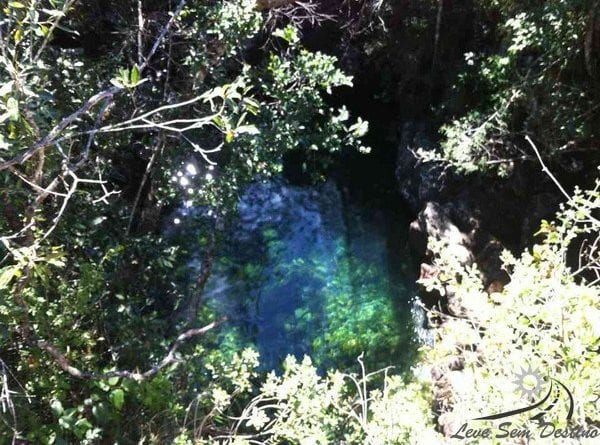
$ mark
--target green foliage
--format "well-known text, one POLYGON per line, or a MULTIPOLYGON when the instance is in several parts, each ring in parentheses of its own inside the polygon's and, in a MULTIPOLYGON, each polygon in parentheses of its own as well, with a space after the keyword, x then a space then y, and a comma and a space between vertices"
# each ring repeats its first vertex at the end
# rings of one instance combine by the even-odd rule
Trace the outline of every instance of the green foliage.
MULTIPOLYGON (((285 355, 292 352, 298 356, 310 352, 311 358, 320 371, 335 368, 350 370, 357 366, 356 357, 364 352, 366 361, 372 367, 394 365, 399 372, 408 368, 416 357, 417 345, 409 300, 416 291, 404 283, 405 277, 389 270, 381 252, 385 248, 380 228, 373 223, 369 211, 352 207, 337 208, 341 203, 339 193, 332 183, 318 189, 322 196, 314 203, 305 200, 304 190, 286 186, 267 195, 251 193, 244 198, 245 207, 260 199, 266 201, 266 212, 251 210, 263 221, 239 239, 240 229, 234 228, 219 260, 217 282, 227 283, 227 293, 218 292, 208 303, 218 311, 241 321, 222 328, 220 349, 233 349, 250 344, 260 349, 262 370, 277 368, 285 355), (314 216, 315 204, 319 207, 320 227, 307 230, 311 222, 302 214, 307 211, 314 216), (271 199, 277 200, 281 195, 285 203, 281 212, 270 206, 271 199), (337 211, 343 212, 345 224, 340 226, 337 211)), ((248 214, 243 214, 243 220, 248 220, 248 214)), ((403 266, 408 260, 402 257, 403 266)))
POLYGON ((450 163, 458 172, 469 173, 478 171, 506 175, 510 173, 514 163, 536 158, 524 142, 523 135, 529 135, 537 142, 544 157, 555 158, 571 151, 593 150, 597 132, 599 115, 597 111, 598 92, 595 82, 597 76, 595 48, 590 47, 594 24, 594 1, 555 1, 536 3, 516 1, 506 2, 478 2, 482 15, 498 14, 501 21, 494 35, 500 42, 494 51, 471 52, 466 54, 464 71, 459 77, 458 89, 473 98, 473 102, 463 115, 442 127, 441 132, 444 137, 439 151, 432 158, 450 163))
POLYGON ((115 78, 111 79, 111 83, 116 86, 122 88, 134 88, 140 84, 145 80, 141 79, 140 70, 138 66, 134 65, 131 69, 127 69, 123 68, 119 70, 118 74, 115 78))
MULTIPOLYGON (((145 57, 168 18, 167 3, 145 18, 145 30, 139 36, 129 30, 138 26, 135 3, 113 4, 112 24, 124 38, 124 47, 98 44, 102 57, 89 57, 84 50, 63 47, 58 34, 85 44, 85 34, 102 27, 92 11, 73 1, 9 2, 2 6, 0 54, 0 164, 17 156, 47 135, 59 138, 30 159, 1 172, 0 225, 4 258, 0 266, 0 310, 2 359, 13 374, 9 388, 19 387, 26 396, 12 399, 18 416, 19 435, 35 443, 92 443, 126 438, 167 444, 186 415, 183 407, 194 402, 209 413, 225 391, 244 392, 250 387, 229 386, 200 397, 190 388, 211 388, 218 383, 205 371, 231 358, 235 351, 217 350, 213 335, 204 336, 207 348, 182 348, 182 359, 149 382, 76 380, 22 334, 26 328, 64 354, 70 364, 85 371, 144 370, 159 362, 177 334, 186 327, 186 308, 198 290, 189 284, 191 253, 207 246, 207 238, 219 239, 214 220, 232 214, 244 183, 281 171, 282 156, 289 150, 315 148, 328 152, 359 146, 358 139, 366 132, 366 123, 347 127, 338 114, 325 108, 324 94, 351 81, 336 66, 335 58, 303 49, 297 40, 254 67, 239 61, 250 39, 258 35, 263 19, 252 1, 214 3, 191 2, 173 22, 151 61, 137 58, 138 37, 145 57), (190 220, 200 235, 192 241, 162 234, 164 216, 182 202, 209 209, 211 217, 190 220), (98 103, 81 112, 76 111, 112 83, 112 104, 98 103), (198 173, 184 185, 177 175, 189 161, 196 161, 198 173), (53 128, 73 112, 79 113, 59 129, 53 128), (191 127, 180 131, 181 123, 190 123, 191 127)), ((195 326, 215 321, 215 312, 203 306, 192 321, 195 326)), ((244 365, 232 360, 236 375, 218 370, 229 379, 241 382, 244 365)), ((14 435, 3 423, 1 443, 14 435)), ((284 34, 294 36, 297 30, 287 27, 284 34)), ((247 354, 241 361, 256 361, 247 354)))
POLYGON ((239 185, 258 177, 264 178, 282 171, 282 160, 285 153, 299 150, 307 153, 312 164, 303 166, 304 170, 316 178, 320 178, 324 169, 332 159, 330 154, 346 149, 357 149, 368 152, 360 143, 360 138, 367 132, 368 124, 360 120, 357 125, 348 123, 350 116, 345 108, 335 110, 326 106, 324 93, 330 94, 333 88, 351 84, 351 78, 347 76, 336 66, 334 57, 304 49, 297 40, 296 30, 290 26, 280 32, 289 37, 288 48, 280 53, 271 53, 262 70, 245 70, 248 85, 256 85, 255 99, 244 104, 246 109, 237 122, 237 130, 230 129, 225 123, 226 139, 225 154, 228 158, 228 163, 220 172, 220 179, 207 186, 203 197, 219 203, 222 209, 231 206, 231 200, 236 200, 241 190, 239 185), (246 118, 255 115, 253 127, 246 124, 246 118), (267 105, 259 108, 257 98, 267 105))
MULTIPOLYGON (((440 254, 437 264, 443 272, 437 277, 423 280, 425 284, 453 296, 470 316, 470 322, 458 319, 445 323, 440 333, 440 340, 427 356, 432 363, 441 362, 458 354, 465 359, 465 368, 462 372, 465 383, 454 390, 450 415, 458 425, 483 413, 502 412, 516 406, 527 406, 528 399, 516 391, 513 383, 521 368, 537 369, 548 383, 550 378, 557 379, 571 390, 575 403, 572 425, 589 426, 598 425, 597 390, 600 379, 599 356, 594 352, 598 345, 598 315, 600 311, 600 290, 595 279, 591 281, 588 274, 596 268, 597 260, 595 253, 590 257, 585 248, 581 250, 580 268, 574 271, 566 265, 566 258, 585 239, 593 243, 598 237, 600 222, 593 217, 600 205, 600 195, 597 188, 586 192, 578 191, 559 213, 555 223, 544 221, 539 234, 544 239, 517 258, 506 251, 503 256, 504 266, 510 275, 510 282, 502 291, 489 294, 485 292, 476 267, 466 269, 454 260, 450 252, 438 246, 433 248, 440 254)), ((565 427, 567 403, 561 405, 547 413, 546 421, 565 427)), ((527 421, 529 416, 525 414, 510 420, 516 425, 527 421)), ((475 439, 468 443, 481 443, 475 439)))
MULTIPOLYGON (((321 298, 311 301, 316 307, 311 308, 310 302, 305 309, 296 313, 294 322, 290 323, 292 329, 305 332, 304 337, 312 337, 311 348, 314 352, 313 360, 318 367, 327 368, 334 364, 344 369, 353 367, 354 358, 366 351, 366 358, 371 366, 383 366, 392 364, 388 357, 397 357, 394 366, 411 363, 415 358, 410 344, 413 333, 408 312, 403 318, 396 313, 401 309, 395 306, 395 300, 406 295, 408 291, 400 286, 392 286, 378 266, 354 258, 342 246, 336 258, 336 275, 326 278, 326 284, 321 298)), ((298 278, 305 277, 309 274, 319 275, 321 264, 312 261, 307 264, 299 264, 294 267, 298 278)))
POLYGON ((367 373, 363 367, 361 374, 346 374, 336 371, 320 377, 308 356, 302 362, 288 356, 282 375, 269 374, 257 394, 232 421, 232 425, 228 429, 231 433, 205 439, 196 438, 194 442, 189 434, 180 435, 177 443, 194 444, 214 444, 218 443, 247 444, 259 442, 266 444, 290 443, 297 444, 332 444, 342 441, 353 444, 400 444, 409 442, 416 444, 439 443, 441 438, 432 428, 432 418, 427 397, 428 388, 422 383, 415 382, 407 384, 397 376, 383 376, 385 372, 367 373))
MULTIPOLYGON (((139 31, 136 1, 109 2, 114 9, 108 28, 80 2, 67 0, 3 1, 0 20, 0 241, 0 343, 3 383, 0 404, 16 416, 0 423, 0 444, 16 440, 39 444, 90 443, 214 443, 223 438, 239 444, 257 440, 267 443, 441 443, 431 408, 433 395, 422 373, 443 358, 464 356, 467 391, 455 391, 452 415, 459 419, 523 402, 506 387, 520 364, 527 363, 560 380, 575 392, 577 422, 588 425, 600 423, 594 391, 600 383, 598 348, 600 314, 594 249, 578 271, 569 270, 565 259, 581 237, 597 234, 598 191, 578 192, 559 215, 558 222, 542 224, 543 241, 517 259, 506 254, 505 263, 513 280, 503 291, 487 296, 475 267, 464 269, 447 251, 439 250, 442 274, 425 285, 452 293, 478 316, 471 322, 446 323, 440 330, 441 341, 426 349, 412 376, 333 372, 324 377, 317 371, 326 361, 287 359, 283 373, 259 379, 257 352, 239 349, 239 334, 233 330, 224 343, 211 331, 199 343, 183 345, 156 377, 149 380, 75 378, 73 367, 86 371, 145 370, 160 362, 183 328, 214 322, 217 312, 205 306, 189 311, 203 285, 190 285, 190 264, 198 247, 207 252, 233 212, 247 182, 280 173, 284 156, 297 149, 305 153, 304 171, 319 179, 335 155, 347 149, 369 150, 360 143, 369 124, 328 103, 334 89, 353 85, 332 56, 306 49, 296 28, 286 26, 266 35, 266 56, 251 64, 245 62, 250 39, 259 39, 264 20, 252 1, 192 2, 171 22, 166 2, 143 2, 144 27, 139 31), (205 212, 184 222, 200 233, 192 239, 168 232, 165 222, 182 201, 205 212), (166 22, 173 24, 151 58, 144 60, 166 22), (193 160, 197 172, 184 180, 182 171, 193 160), (51 344, 65 359, 51 357, 42 345, 51 344), (101 29, 115 41, 103 42, 91 29, 101 29), (99 40, 95 54, 88 53, 88 40, 99 40)), ((528 156, 517 140, 519 135, 534 135, 547 156, 590 147, 597 130, 596 63, 585 46, 592 1, 481 2, 481 8, 501 15, 502 50, 468 55, 462 82, 483 93, 480 101, 444 129, 445 141, 438 156, 466 173, 491 169, 506 173, 510 161, 528 156)), ((388 299, 379 287, 366 285, 357 300, 342 279, 324 295, 329 327, 311 341, 332 356, 393 349, 398 343, 388 299)), ((360 273, 377 281, 377 271, 363 264, 342 263, 342 274, 360 273)), ((321 273, 318 260, 282 271, 294 276, 308 267, 315 275, 321 273)), ((312 327, 311 313, 300 311, 293 316, 298 326, 312 327)), ((250 265, 243 273, 254 278, 259 272, 250 265)), ((411 29, 427 30, 416 18, 411 29)))

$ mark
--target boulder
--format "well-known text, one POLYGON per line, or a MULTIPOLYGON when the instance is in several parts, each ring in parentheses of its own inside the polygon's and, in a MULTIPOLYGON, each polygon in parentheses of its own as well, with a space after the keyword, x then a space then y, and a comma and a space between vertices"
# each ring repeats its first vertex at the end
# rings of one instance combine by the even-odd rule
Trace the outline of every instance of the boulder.
POLYGON ((424 208, 418 215, 416 220, 411 223, 409 230, 409 243, 415 252, 428 260, 433 260, 433 254, 428 245, 429 240, 438 240, 444 242, 462 264, 471 264, 474 258, 470 250, 471 242, 469 235, 462 232, 450 218, 448 209, 435 202, 427 202, 424 208))

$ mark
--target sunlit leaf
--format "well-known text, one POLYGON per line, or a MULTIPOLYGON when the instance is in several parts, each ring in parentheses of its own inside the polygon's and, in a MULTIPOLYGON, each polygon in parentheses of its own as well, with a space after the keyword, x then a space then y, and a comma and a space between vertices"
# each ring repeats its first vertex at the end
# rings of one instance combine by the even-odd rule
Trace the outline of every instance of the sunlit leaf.
POLYGON ((131 68, 130 78, 130 82, 131 86, 135 86, 136 85, 140 82, 141 78, 140 70, 139 69, 137 65, 134 65, 132 69, 131 68))
POLYGON ((116 409, 120 410, 122 407, 124 403, 124 399, 125 395, 124 391, 122 389, 118 388, 118 389, 113 390, 110 395, 111 402, 115 407, 116 409))

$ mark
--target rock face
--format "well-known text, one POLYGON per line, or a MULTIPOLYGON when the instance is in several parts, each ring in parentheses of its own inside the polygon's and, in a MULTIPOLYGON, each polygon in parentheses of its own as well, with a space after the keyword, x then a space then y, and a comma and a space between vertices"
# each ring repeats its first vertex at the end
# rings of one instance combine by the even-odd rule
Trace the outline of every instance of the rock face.
POLYGON ((413 249, 417 252, 424 253, 427 259, 432 259, 432 253, 427 244, 429 240, 441 240, 445 242, 462 264, 471 264, 474 259, 470 249, 472 242, 469 235, 461 231, 453 222, 450 216, 447 208, 435 202, 427 202, 423 210, 420 211, 416 219, 411 223, 409 231, 409 240, 413 249))
MULTIPOLYGON (((515 169, 511 177, 503 179, 473 175, 466 177, 457 176, 437 162, 422 163, 416 154, 417 150, 432 150, 436 143, 432 126, 422 122, 408 121, 402 125, 397 157, 396 176, 400 195, 417 217, 410 227, 410 245, 425 264, 432 262, 432 256, 427 246, 428 240, 440 240, 447 243, 462 264, 469 264, 475 261, 480 269, 485 286, 502 286, 509 278, 502 269, 499 255, 505 247, 513 251, 519 251, 528 245, 542 218, 552 218, 560 200, 560 196, 549 181, 532 162, 515 169)), ((428 267, 420 269, 426 273, 431 273, 428 267)))
POLYGON ((432 131, 427 124, 410 121, 402 126, 399 149, 397 154, 396 169, 396 177, 400 186, 399 191, 403 199, 416 213, 425 202, 438 200, 446 193, 446 174, 439 164, 421 164, 414 150, 421 148, 427 150, 432 148, 434 143, 429 136, 432 131))

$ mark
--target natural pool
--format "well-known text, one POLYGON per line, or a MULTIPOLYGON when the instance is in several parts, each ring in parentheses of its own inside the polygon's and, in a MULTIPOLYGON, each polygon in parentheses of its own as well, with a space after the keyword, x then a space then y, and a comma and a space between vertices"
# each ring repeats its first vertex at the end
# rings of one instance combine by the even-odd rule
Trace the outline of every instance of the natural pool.
POLYGON ((307 353, 322 370, 332 367, 346 369, 354 367, 359 354, 365 352, 365 362, 370 369, 391 365, 404 368, 413 362, 418 345, 418 314, 412 300, 416 293, 412 265, 407 251, 405 237, 407 222, 404 218, 376 206, 349 202, 333 180, 317 187, 292 186, 280 180, 252 184, 240 199, 239 218, 218 255, 219 260, 205 290, 204 300, 215 312, 229 316, 230 323, 220 329, 220 348, 237 350, 250 344, 259 350, 263 369, 277 368, 289 353, 301 357, 307 353))

